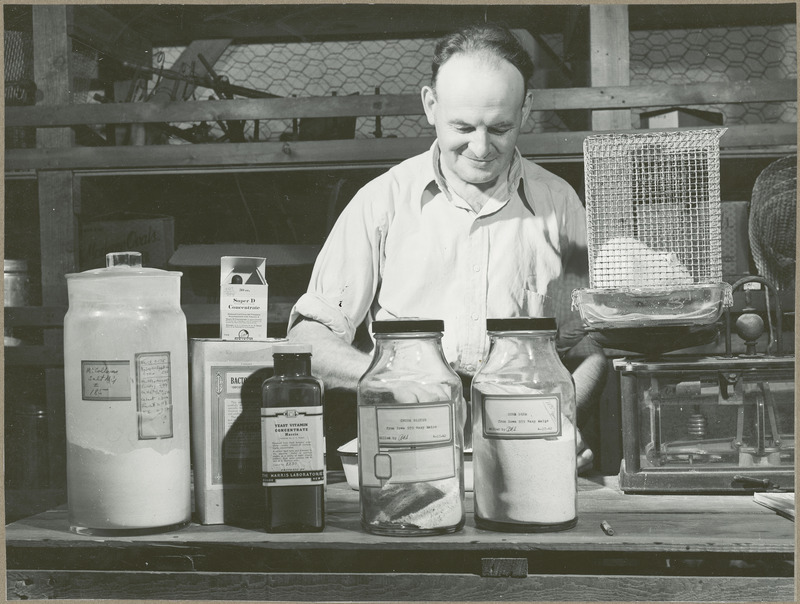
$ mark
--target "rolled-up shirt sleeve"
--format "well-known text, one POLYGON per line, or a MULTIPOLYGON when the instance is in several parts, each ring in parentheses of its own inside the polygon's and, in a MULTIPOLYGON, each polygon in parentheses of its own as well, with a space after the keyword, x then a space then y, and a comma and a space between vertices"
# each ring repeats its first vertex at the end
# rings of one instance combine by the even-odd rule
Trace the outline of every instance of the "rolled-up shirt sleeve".
POLYGON ((373 193, 373 188, 368 185, 356 194, 337 220, 315 262, 307 292, 300 297, 291 311, 288 324, 289 328, 302 318, 313 320, 325 325, 336 335, 349 343, 353 341, 357 327, 361 324, 369 311, 378 288, 379 281, 383 238, 385 233, 385 221, 380 202, 373 193))

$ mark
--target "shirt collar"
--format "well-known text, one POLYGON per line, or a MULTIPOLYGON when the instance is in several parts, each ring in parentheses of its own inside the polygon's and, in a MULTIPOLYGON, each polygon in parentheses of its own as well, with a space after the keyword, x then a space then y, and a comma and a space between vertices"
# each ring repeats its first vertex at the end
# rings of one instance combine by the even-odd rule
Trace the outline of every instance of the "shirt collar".
MULTIPOLYGON (((509 169, 507 182, 508 188, 504 191, 499 191, 494 194, 500 202, 504 203, 510 199, 519 189, 521 185, 520 183, 523 178, 523 172, 521 158, 521 154, 518 149, 515 149, 509 169)), ((431 166, 433 174, 431 178, 426 180, 426 185, 424 190, 430 190, 431 185, 434 184, 452 201, 452 196, 444 176, 441 171, 440 164, 440 160, 441 152, 438 145, 438 140, 434 140, 431 149, 432 161, 431 166)))

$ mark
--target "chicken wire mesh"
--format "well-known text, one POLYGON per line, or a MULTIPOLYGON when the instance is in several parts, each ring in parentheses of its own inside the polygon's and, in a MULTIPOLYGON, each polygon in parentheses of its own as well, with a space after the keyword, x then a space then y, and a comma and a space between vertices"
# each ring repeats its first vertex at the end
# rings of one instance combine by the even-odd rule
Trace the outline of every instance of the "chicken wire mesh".
POLYGON ((660 132, 600 134, 587 137, 584 143, 585 180, 590 284, 591 288, 634 289, 659 289, 700 284, 718 283, 722 281, 719 155, 719 140, 725 128, 660 132))

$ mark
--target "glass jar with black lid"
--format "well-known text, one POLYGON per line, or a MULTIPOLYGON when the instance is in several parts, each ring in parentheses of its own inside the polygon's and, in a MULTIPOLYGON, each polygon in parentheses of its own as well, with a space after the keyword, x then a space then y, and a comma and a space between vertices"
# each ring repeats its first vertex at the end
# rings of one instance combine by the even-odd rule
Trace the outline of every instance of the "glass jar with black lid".
POLYGON ((476 527, 493 530, 519 532, 559 531, 574 527, 577 523, 576 404, 574 381, 558 356, 555 344, 557 325, 554 318, 501 318, 487 320, 490 348, 486 361, 473 378, 471 388, 475 513, 476 527))
POLYGON ((465 520, 463 462, 463 428, 466 416, 461 380, 445 360, 441 343, 444 321, 423 319, 398 319, 373 322, 375 345, 372 363, 360 380, 357 389, 358 413, 358 441, 361 523, 366 532, 384 535, 407 536, 431 535, 455 532, 463 527, 465 520))

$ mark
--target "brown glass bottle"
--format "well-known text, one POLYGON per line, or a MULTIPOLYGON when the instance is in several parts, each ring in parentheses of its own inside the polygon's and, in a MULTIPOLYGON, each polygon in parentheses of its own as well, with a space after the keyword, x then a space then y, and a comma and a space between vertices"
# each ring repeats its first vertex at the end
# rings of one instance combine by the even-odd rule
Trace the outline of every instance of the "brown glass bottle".
POLYGON ((263 382, 262 389, 262 483, 264 487, 266 508, 265 527, 268 532, 318 532, 324 530, 324 485, 325 481, 322 398, 323 394, 322 382, 311 375, 311 347, 306 345, 284 344, 275 346, 273 351, 274 375, 263 382))

